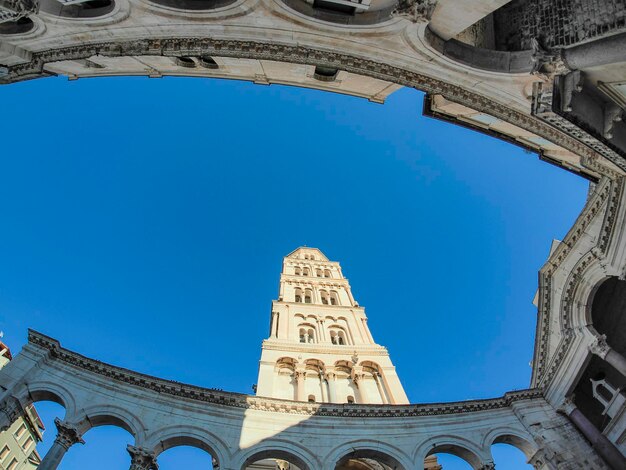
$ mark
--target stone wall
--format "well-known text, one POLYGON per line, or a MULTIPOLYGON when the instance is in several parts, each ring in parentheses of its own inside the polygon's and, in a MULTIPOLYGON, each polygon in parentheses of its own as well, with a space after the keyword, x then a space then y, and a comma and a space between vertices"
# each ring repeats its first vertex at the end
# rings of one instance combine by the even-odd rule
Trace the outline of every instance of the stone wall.
POLYGON ((495 23, 496 47, 500 50, 527 50, 531 48, 530 44, 531 38, 538 38, 545 47, 566 47, 626 30, 626 0, 515 0, 494 12, 495 23))

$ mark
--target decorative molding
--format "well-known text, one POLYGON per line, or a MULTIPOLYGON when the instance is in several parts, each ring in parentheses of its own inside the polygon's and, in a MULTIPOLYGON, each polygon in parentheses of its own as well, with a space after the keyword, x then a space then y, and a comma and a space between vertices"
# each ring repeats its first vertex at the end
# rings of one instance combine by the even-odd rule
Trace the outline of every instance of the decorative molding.
POLYGON ((223 406, 263 411, 305 415, 340 417, 364 417, 368 418, 430 416, 477 412, 508 408, 512 403, 525 400, 543 400, 542 392, 537 389, 531 389, 509 392, 500 398, 464 401, 460 402, 406 405, 381 405, 331 404, 309 403, 257 397, 231 392, 225 392, 214 389, 209 389, 162 379, 106 364, 96 360, 90 359, 61 347, 58 341, 29 329, 28 341, 30 345, 36 346, 49 352, 51 359, 76 368, 85 373, 93 374, 140 388, 175 397, 223 406))
POLYGON ((589 344, 588 348, 591 353, 603 359, 605 359, 611 349, 606 340, 606 335, 602 335, 594 338, 593 342, 589 344))
POLYGON ((13 22, 38 12, 39 8, 39 0, 0 0, 0 24, 6 22, 13 22))
POLYGON ((131 457, 131 461, 130 470, 158 470, 158 465, 156 461, 155 453, 147 449, 142 448, 133 446, 129 444, 127 447, 127 450, 131 457))
POLYGON ((83 444, 85 443, 80 432, 76 426, 72 424, 65 421, 61 421, 59 418, 55 418, 54 422, 57 429, 57 435, 54 442, 60 445, 67 450, 72 446, 77 443, 83 444))
POLYGON ((333 67, 349 72, 371 77, 424 91, 433 94, 441 94, 447 99, 479 111, 484 112, 529 131, 589 160, 597 159, 599 153, 626 171, 626 163, 613 151, 570 123, 540 115, 530 115, 513 109, 463 87, 409 70, 373 60, 329 50, 317 49, 305 46, 197 37, 172 37, 168 38, 140 39, 132 41, 91 43, 33 52, 31 62, 10 66, 8 75, 0 78, 0 83, 10 83, 45 76, 44 64, 58 61, 84 59, 97 55, 113 57, 151 55, 160 56, 198 55, 203 54, 227 57, 266 60, 333 67))
POLYGON ((437 0, 399 0, 398 4, 391 14, 392 16, 405 18, 415 23, 429 23, 437 3, 437 0))

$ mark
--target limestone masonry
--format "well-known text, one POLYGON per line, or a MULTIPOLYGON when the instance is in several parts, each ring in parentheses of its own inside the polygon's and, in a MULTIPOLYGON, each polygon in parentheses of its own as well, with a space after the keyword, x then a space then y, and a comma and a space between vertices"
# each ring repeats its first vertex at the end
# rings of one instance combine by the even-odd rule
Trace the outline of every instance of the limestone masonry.
MULTIPOLYGON (((163 380, 95 361, 63 348, 58 341, 31 330, 27 346, 0 371, 0 466, 11 468, 16 439, 21 421, 35 423, 32 404, 47 399, 65 406, 65 415, 57 420, 57 438, 38 469, 52 470, 91 427, 109 424, 123 427, 135 437, 129 449, 132 470, 155 469, 160 453, 177 445, 192 445, 208 451, 219 469, 336 470, 340 469, 417 470, 439 468, 434 454, 447 451, 464 459, 475 469, 494 469, 490 448, 494 442, 517 446, 537 470, 626 469, 626 198, 624 187, 626 168, 626 4, 619 0, 0 0, 0 85, 59 74, 74 79, 121 75, 213 77, 249 80, 260 85, 286 84, 354 95, 379 103, 404 86, 425 92, 423 113, 519 145, 544 161, 589 180, 590 188, 586 205, 566 237, 554 247, 538 276, 537 324, 530 388, 507 393, 502 397, 453 403, 409 404, 386 349, 374 342, 364 311, 355 300, 340 267, 314 248, 301 247, 284 258, 278 299, 272 305, 269 337, 263 343, 256 396, 224 392, 163 380), (7 431, 12 447, 4 453, 7 431)), ((37 437, 37 424, 29 429, 37 437)))

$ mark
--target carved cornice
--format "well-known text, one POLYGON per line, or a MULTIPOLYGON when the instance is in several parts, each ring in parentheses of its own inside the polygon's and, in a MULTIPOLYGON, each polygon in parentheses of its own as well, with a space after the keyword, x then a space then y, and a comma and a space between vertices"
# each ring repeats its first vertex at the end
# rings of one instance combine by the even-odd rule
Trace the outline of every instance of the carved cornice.
POLYGON ((331 404, 309 403, 257 397, 231 392, 226 392, 189 385, 162 379, 106 364, 62 348, 58 341, 29 329, 29 344, 48 351, 52 362, 57 361, 75 368, 80 372, 93 374, 143 389, 153 391, 160 394, 222 406, 272 412, 307 415, 338 417, 366 417, 379 418, 384 417, 397 418, 421 416, 429 416, 476 412, 508 408, 516 401, 544 399, 542 393, 539 389, 531 389, 509 392, 499 398, 458 402, 415 405, 381 405, 331 404))
MULTIPOLYGON (((255 59, 333 67, 346 71, 414 88, 433 94, 441 94, 447 99, 479 111, 484 112, 538 135, 578 155, 591 160, 596 159, 599 154, 619 165, 621 160, 612 150, 587 140, 587 135, 578 128, 551 122, 513 109, 474 92, 469 89, 409 70, 373 60, 329 50, 323 50, 303 46, 199 37, 141 39, 130 41, 92 43, 34 52, 30 62, 9 67, 8 75, 0 78, 0 83, 10 83, 38 77, 45 75, 44 64, 57 61, 85 59, 97 55, 112 57, 151 55, 175 57, 183 55, 190 56, 206 54, 224 57, 255 59)), ((626 170, 626 164, 621 165, 626 170)))
POLYGON ((356 349, 362 354, 368 356, 387 356, 388 352, 385 347, 378 345, 346 345, 342 346, 330 345, 326 346, 319 344, 312 344, 290 343, 282 341, 264 340, 262 344, 262 349, 272 350, 276 350, 307 353, 316 354, 344 354, 352 352, 356 349))

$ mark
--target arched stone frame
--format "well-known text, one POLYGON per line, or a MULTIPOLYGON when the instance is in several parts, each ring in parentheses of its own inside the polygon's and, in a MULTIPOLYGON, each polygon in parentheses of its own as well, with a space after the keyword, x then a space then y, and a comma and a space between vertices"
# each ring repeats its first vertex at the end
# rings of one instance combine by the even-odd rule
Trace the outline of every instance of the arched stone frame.
POLYGON ((298 332, 298 341, 301 342, 300 337, 300 333, 302 329, 305 329, 305 333, 309 334, 310 338, 309 330, 313 332, 313 341, 305 341, 306 344, 311 343, 320 343, 320 337, 318 329, 316 324, 308 322, 309 321, 305 320, 298 324, 296 328, 298 332))
POLYGON ((511 445, 519 450, 523 453, 528 461, 540 450, 531 437, 520 432, 519 430, 508 427, 498 427, 487 434, 482 442, 482 447, 491 454, 491 446, 502 443, 511 445))
MULTIPOLYGON (((344 333, 343 334, 345 344, 343 345, 345 346, 353 344, 346 328, 338 323, 337 321, 336 323, 332 324, 327 327, 329 341, 331 337, 332 338, 331 332, 334 330, 339 330, 344 333)), ((339 343, 336 344, 339 345, 339 343)))
POLYGON ((35 403, 43 401, 52 401, 64 407, 65 411, 65 416, 59 418, 67 420, 76 416, 77 409, 76 400, 73 394, 64 386, 54 382, 48 381, 33 381, 28 384, 26 388, 27 397, 20 398, 21 403, 28 402, 35 403))
POLYGON ((226 443, 216 435, 207 430, 196 426, 182 425, 173 425, 160 428, 151 433, 146 439, 145 447, 153 450, 156 458, 162 453, 172 448, 180 446, 191 446, 202 450, 206 452, 219 463, 220 468, 231 468, 232 455, 226 443))
POLYGON ((461 437, 452 435, 440 435, 432 437, 421 443, 414 453, 414 460, 416 467, 423 464, 426 457, 438 453, 446 453, 454 455, 466 461, 475 470, 481 470, 485 463, 492 462, 490 450, 487 451, 482 447, 473 442, 461 437))
POLYGON ((271 439, 249 448, 235 456, 233 470, 246 470, 246 466, 259 460, 270 458, 282 459, 294 464, 302 470, 316 470, 321 468, 321 464, 318 458, 306 448, 294 442, 281 439, 271 439))
POLYGON ((102 426, 115 426, 123 429, 134 437, 134 445, 140 447, 144 445, 146 434, 146 428, 144 424, 137 415, 133 413, 130 409, 110 404, 97 404, 81 410, 79 415, 74 417, 70 421, 76 424, 81 433, 85 434, 91 429, 102 426))
POLYGON ((332 450, 325 459, 323 468, 327 470, 335 470, 336 466, 344 459, 349 458, 368 458, 379 459, 383 463, 391 464, 391 467, 398 470, 411 470, 418 467, 414 467, 410 457, 398 448, 384 442, 367 439, 359 439, 341 444, 332 450))
MULTIPOLYGON (((57 14, 52 10, 46 11, 45 3, 54 5, 55 0, 47 0, 42 5, 38 14, 42 18, 44 22, 51 22, 55 24, 72 24, 81 23, 92 26, 100 26, 116 24, 121 22, 130 16, 131 12, 131 4, 130 0, 112 0, 112 8, 102 9, 100 15, 90 16, 65 16, 57 14)), ((64 6, 61 8, 77 8, 82 4, 64 6)))

